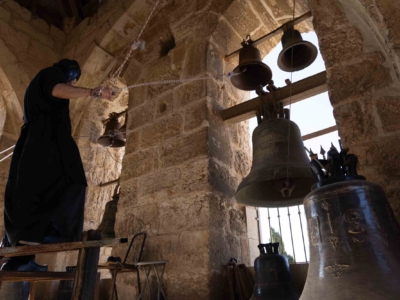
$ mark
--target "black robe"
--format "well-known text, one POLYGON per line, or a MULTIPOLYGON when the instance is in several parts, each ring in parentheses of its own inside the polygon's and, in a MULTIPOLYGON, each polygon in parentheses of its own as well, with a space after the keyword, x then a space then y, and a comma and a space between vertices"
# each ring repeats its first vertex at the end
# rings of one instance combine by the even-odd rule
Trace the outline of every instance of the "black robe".
POLYGON ((55 85, 66 81, 62 70, 56 67, 49 67, 39 72, 27 88, 24 101, 24 124, 21 130, 21 134, 17 142, 12 159, 5 194, 4 219, 7 239, 13 247, 20 240, 35 241, 42 242, 45 236, 60 236, 72 241, 80 239, 83 226, 84 202, 87 183, 78 148, 71 135, 71 126, 69 114, 69 100, 56 98, 51 95, 55 85))

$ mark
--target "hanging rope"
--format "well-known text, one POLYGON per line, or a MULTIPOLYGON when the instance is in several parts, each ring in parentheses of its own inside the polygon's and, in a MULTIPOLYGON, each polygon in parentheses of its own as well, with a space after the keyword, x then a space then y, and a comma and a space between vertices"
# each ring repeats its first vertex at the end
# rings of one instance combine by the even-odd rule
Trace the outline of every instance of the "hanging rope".
POLYGON ((1 152, 0 151, 0 155, 14 148, 16 146, 14 145, 6 149, 1 152))
POLYGON ((123 68, 129 59, 133 51, 139 48, 143 50, 145 49, 145 41, 141 41, 140 38, 142 35, 149 22, 153 15, 157 7, 161 0, 157 0, 153 7, 153 8, 150 14, 146 20, 142 28, 134 42, 132 43, 128 52, 126 55, 124 60, 117 70, 114 73, 111 78, 110 78, 103 84, 102 88, 103 88, 113 80, 113 84, 115 85, 123 69, 123 68))
POLYGON ((5 160, 13 154, 13 152, 12 152, 0 160, 0 162, 1 162, 5 160))
MULTIPOLYGON (((289 167, 290 149, 290 145, 291 127, 289 122, 288 131, 288 143, 287 162, 287 173, 286 179, 287 185, 289 182, 289 167)), ((289 87, 289 110, 291 116, 292 96, 292 89, 293 75, 293 71, 291 71, 290 79, 291 83, 289 87)), ((292 19, 294 22, 295 16, 295 12, 296 0, 293 0, 293 14, 292 19)), ((294 51, 292 47, 291 52, 291 70, 293 66, 294 51)), ((293 22, 292 39, 293 40, 294 38, 294 24, 293 22)))

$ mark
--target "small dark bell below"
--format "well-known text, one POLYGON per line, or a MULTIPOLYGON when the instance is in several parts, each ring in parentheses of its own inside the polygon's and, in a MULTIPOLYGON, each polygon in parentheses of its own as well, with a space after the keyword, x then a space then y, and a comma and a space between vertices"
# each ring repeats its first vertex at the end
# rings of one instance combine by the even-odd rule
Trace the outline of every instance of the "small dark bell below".
POLYGON ((231 77, 231 82, 237 89, 243 90, 250 91, 258 89, 262 86, 263 87, 269 83, 272 78, 272 71, 267 65, 262 62, 260 53, 258 49, 250 43, 252 42, 251 40, 247 43, 242 43, 243 47, 240 51, 239 56, 239 65, 234 69, 233 73, 241 75, 235 75, 231 77))
POLYGON ((101 145, 105 147, 110 147, 115 148, 120 147, 124 147, 126 142, 125 133, 125 127, 120 124, 116 118, 112 118, 109 122, 106 123, 106 127, 105 131, 102 136, 99 137, 98 142, 101 145))
POLYGON ((317 48, 311 43, 302 39, 300 32, 292 28, 284 32, 281 41, 283 48, 278 57, 278 65, 281 70, 289 72, 299 71, 309 66, 313 63, 317 56, 318 52, 317 48))

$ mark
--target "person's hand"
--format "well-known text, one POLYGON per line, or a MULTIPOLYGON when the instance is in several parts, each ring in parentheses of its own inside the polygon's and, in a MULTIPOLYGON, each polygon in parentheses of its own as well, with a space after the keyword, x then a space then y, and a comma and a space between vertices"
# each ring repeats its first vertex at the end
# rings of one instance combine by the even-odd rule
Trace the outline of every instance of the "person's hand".
POLYGON ((111 100, 111 99, 113 95, 112 89, 104 87, 97 87, 93 89, 92 88, 90 95, 97 98, 103 98, 101 99, 111 100))

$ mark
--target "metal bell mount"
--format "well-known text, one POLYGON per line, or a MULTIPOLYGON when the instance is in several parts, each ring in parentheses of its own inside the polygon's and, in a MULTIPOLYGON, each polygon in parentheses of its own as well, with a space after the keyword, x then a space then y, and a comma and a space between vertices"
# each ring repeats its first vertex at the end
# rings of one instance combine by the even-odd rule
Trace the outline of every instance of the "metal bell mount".
POLYGON ((300 32, 296 30, 292 27, 290 27, 285 30, 283 35, 281 39, 282 46, 283 48, 278 57, 278 65, 281 70, 289 72, 299 71, 309 66, 313 63, 317 56, 318 52, 317 48, 311 43, 302 39, 300 32))
POLYGON ((364 177, 357 174, 357 156, 348 153, 348 149, 344 149, 339 152, 333 145, 327 154, 327 159, 318 159, 317 154, 309 153, 312 159, 311 168, 318 181, 313 187, 313 191, 305 197, 304 203, 308 226, 310 245, 310 263, 306 282, 300 300, 334 300, 338 299, 345 300, 361 299, 366 300, 400 300, 400 227, 397 222, 383 190, 379 185, 366 181, 364 177))
POLYGON ((252 45, 253 42, 248 35, 247 37, 248 38, 241 43, 243 47, 240 51, 239 56, 239 65, 234 69, 233 73, 238 75, 231 77, 231 83, 237 88, 241 90, 251 91, 257 89, 261 86, 263 87, 268 84, 272 77, 272 71, 267 65, 262 62, 260 51, 256 47, 252 45))
POLYGON ((270 299, 279 300, 298 300, 300 296, 300 293, 295 285, 290 272, 289 264, 287 258, 279 253, 279 243, 270 243, 268 244, 262 244, 258 245, 260 252, 260 256, 256 258, 254 263, 255 277, 255 281, 253 294, 250 300, 266 300, 270 299))

